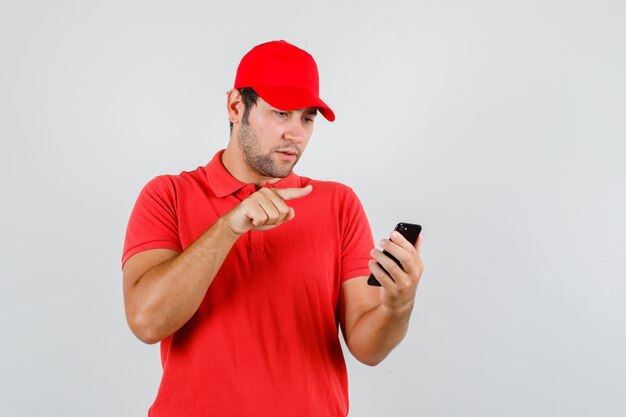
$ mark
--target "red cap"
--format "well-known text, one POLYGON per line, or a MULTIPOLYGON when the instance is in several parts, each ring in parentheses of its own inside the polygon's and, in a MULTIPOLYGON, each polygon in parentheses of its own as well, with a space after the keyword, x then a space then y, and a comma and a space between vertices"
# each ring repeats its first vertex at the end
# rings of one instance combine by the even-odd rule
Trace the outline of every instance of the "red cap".
POLYGON ((242 58, 237 70, 234 88, 241 88, 248 87, 253 88, 258 95, 270 105, 281 110, 291 110, 309 107, 318 108, 321 114, 329 121, 335 121, 335 116, 333 112, 319 97, 319 78, 317 66, 312 56, 305 51, 283 40, 257 45, 242 58))

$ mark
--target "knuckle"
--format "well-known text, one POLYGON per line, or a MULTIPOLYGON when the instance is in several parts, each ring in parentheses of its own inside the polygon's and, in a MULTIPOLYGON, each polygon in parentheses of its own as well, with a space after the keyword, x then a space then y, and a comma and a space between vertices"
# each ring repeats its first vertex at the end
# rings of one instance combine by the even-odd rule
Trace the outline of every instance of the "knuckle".
POLYGON ((267 213, 266 214, 263 210, 259 211, 256 217, 257 220, 261 223, 263 223, 267 222, 268 218, 267 213))
POLYGON ((396 274, 403 270, 395 263, 396 262, 391 261, 388 267, 385 268, 391 273, 396 274))
POLYGON ((260 199, 267 200, 267 199, 272 197, 272 193, 270 192, 268 188, 263 187, 260 189, 255 193, 260 199))
POLYGON ((398 255, 397 258, 403 265, 409 265, 411 262, 412 258, 410 254, 407 252, 405 251, 398 255))
POLYGON ((258 195, 258 192, 252 194, 244 200, 243 200, 242 204, 258 204, 258 201, 261 199, 259 193, 258 195))
POLYGON ((406 281, 408 281, 404 278, 400 279, 395 279, 396 289, 398 291, 398 295, 399 295, 403 294, 406 288, 406 281))
POLYGON ((413 280, 406 280, 401 283, 400 286, 403 291, 407 291, 411 289, 414 285, 414 284, 413 280))

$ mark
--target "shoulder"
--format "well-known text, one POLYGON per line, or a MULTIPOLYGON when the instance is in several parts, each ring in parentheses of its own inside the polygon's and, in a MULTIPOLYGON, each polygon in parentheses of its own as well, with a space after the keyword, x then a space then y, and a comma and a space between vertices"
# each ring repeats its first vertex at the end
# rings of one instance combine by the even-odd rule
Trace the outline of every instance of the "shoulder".
POLYGON ((155 208, 166 209, 174 213, 182 202, 193 199, 194 195, 197 195, 198 185, 202 178, 202 170, 198 169, 193 171, 184 171, 179 174, 163 174, 155 176, 145 183, 138 196, 137 203, 140 206, 148 206, 155 208))
POLYGON ((313 187, 313 189, 325 195, 332 195, 345 196, 356 195, 353 189, 349 186, 340 182, 311 179, 306 177, 300 177, 302 187, 311 184, 313 187))
POLYGON ((353 207, 357 207, 361 206, 360 200, 355 191, 349 186, 340 182, 310 179, 311 178, 301 177, 301 186, 303 187, 310 184, 314 187, 310 197, 316 200, 318 207, 334 207, 339 211, 349 210, 353 207))
POLYGON ((198 183, 206 182, 206 175, 204 167, 199 167, 192 171, 183 171, 178 174, 164 174, 158 175, 149 180, 144 186, 144 190, 150 192, 155 192, 164 193, 173 192, 198 183))

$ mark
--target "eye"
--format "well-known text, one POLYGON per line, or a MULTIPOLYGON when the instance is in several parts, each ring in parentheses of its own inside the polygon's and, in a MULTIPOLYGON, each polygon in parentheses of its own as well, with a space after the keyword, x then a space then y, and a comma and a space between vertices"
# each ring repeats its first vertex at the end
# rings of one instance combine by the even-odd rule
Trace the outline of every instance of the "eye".
POLYGON ((275 113, 281 117, 287 117, 289 113, 281 111, 277 110, 274 110, 274 114, 275 113))

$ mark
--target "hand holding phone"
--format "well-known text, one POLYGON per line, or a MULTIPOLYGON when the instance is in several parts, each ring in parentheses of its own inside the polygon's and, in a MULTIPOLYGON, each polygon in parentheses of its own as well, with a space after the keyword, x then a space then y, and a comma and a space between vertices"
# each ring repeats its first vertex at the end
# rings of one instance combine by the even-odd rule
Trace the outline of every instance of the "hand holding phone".
MULTIPOLYGON (((403 236, 414 246, 416 242, 422 229, 421 225, 414 224, 401 222, 397 224, 394 230, 399 232, 403 236)), ((371 286, 381 286, 380 282, 375 278, 373 274, 370 274, 367 283, 371 286)), ((391 254, 384 250, 383 253, 394 261, 398 266, 402 267, 401 263, 391 254)), ((379 262, 379 266, 384 269, 379 262)))

